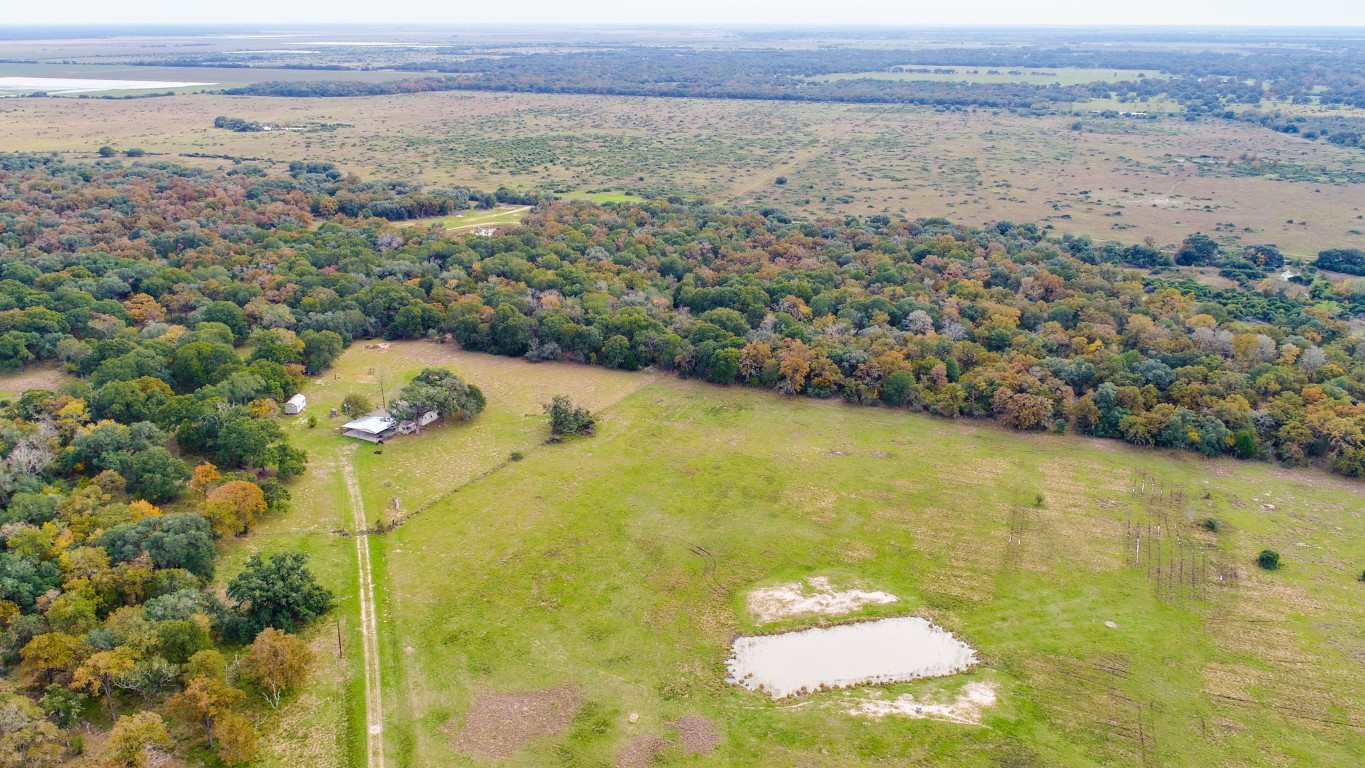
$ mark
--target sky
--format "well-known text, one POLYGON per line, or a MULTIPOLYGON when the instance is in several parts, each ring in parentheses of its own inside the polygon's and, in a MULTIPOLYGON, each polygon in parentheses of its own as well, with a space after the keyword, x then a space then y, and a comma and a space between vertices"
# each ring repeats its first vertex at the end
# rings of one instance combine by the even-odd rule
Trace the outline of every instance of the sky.
POLYGON ((1022 24, 1041 25, 1258 25, 1365 26, 1365 2, 1350 0, 1145 0, 1136 3, 1107 0, 799 0, 684 0, 678 3, 655 0, 518 0, 500 3, 442 0, 234 0, 223 2, 196 0, 56 0, 52 2, 4 1, 3 24, 74 24, 287 23, 381 23, 634 24, 863 24, 886 25, 1022 24))

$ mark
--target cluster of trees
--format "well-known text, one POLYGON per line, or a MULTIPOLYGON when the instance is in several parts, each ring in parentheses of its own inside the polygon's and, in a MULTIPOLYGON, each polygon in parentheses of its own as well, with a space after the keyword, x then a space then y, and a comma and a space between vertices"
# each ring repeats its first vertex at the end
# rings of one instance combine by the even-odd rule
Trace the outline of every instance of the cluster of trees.
POLYGON ((425 368, 408 384, 402 389, 398 397, 390 406, 389 412, 398 422, 415 421, 426 413, 434 412, 440 417, 446 419, 471 420, 485 408, 486 401, 482 391, 475 385, 466 383, 446 368, 425 368))
MULTIPOLYGON (((1221 275, 1248 287, 1284 267, 1286 258, 1276 246, 1267 244, 1247 245, 1232 249, 1226 248, 1212 238, 1201 233, 1194 233, 1185 239, 1174 252, 1166 252, 1156 247, 1152 241, 1125 245, 1113 241, 1097 244, 1087 237, 1064 236, 1062 242, 1065 249, 1078 259, 1094 264, 1107 263, 1149 269, 1157 269, 1177 266, 1217 267, 1221 275)), ((1006 230, 1018 227, 1006 221, 997 227, 1006 230)), ((1022 225, 1026 229, 1031 229, 1033 225, 1022 225)))
MULTIPOLYGON (((1174 255, 1174 263, 1181 266, 1218 267, 1220 275, 1236 281, 1244 285, 1266 278, 1268 274, 1284 267, 1285 258, 1278 248, 1272 245, 1250 245, 1231 252, 1221 247, 1217 241, 1201 233, 1195 233, 1184 240, 1174 255)), ((1148 266, 1144 264, 1133 264, 1137 266, 1148 266)))
POLYGON ((596 417, 584 407, 574 405, 567 395, 555 395, 550 402, 544 405, 544 411, 548 417, 551 433, 550 442, 560 442, 565 436, 580 435, 592 436, 596 429, 596 417))
POLYGON ((248 533, 256 520, 288 505, 287 480, 305 470, 306 455, 290 444, 272 417, 309 370, 324 369, 346 344, 334 330, 293 330, 284 313, 220 245, 229 239, 308 222, 309 197, 251 196, 246 178, 147 167, 73 166, 33 156, 0 156, 0 367, 13 370, 38 359, 58 363, 77 378, 54 389, 32 390, 0 406, 0 657, 10 680, 0 691, 0 705, 9 713, 0 742, 0 765, 52 766, 82 746, 73 726, 82 721, 113 725, 110 753, 122 765, 142 765, 149 751, 172 748, 164 716, 185 721, 227 765, 250 760, 256 731, 245 702, 258 694, 273 707, 306 673, 311 653, 291 633, 332 603, 297 554, 252 561, 228 585, 226 602, 211 589, 219 541, 248 533), (202 261, 178 257, 199 250, 202 261))
POLYGON ((213 122, 215 128, 230 130, 236 132, 259 132, 264 130, 265 126, 261 123, 241 118, 222 116, 216 116, 213 122))
POLYGON ((1318 268, 1359 276, 1365 276, 1365 251, 1352 248, 1332 249, 1321 251, 1315 263, 1318 268))
MULTIPOLYGON (((42 411, 21 416, 14 406, 0 425, 5 471, 35 481, 8 495, 0 521, 0 656, 11 681, 0 688, 0 704, 7 712, 0 765, 55 766, 83 746, 75 726, 83 720, 113 724, 111 752, 119 765, 142 765, 148 749, 170 750, 163 714, 180 719, 202 736, 225 764, 239 764, 253 757, 256 733, 242 704, 250 692, 257 692, 273 707, 306 676, 312 658, 307 644, 288 633, 330 608, 332 596, 315 582, 301 555, 283 553, 265 561, 256 555, 228 585, 226 603, 212 589, 218 538, 243 532, 255 518, 288 503, 287 490, 244 472, 221 473, 207 462, 194 469, 180 499, 188 511, 168 513, 134 492, 119 472, 64 459, 90 447, 82 439, 112 423, 81 424, 81 401, 64 395, 49 399, 42 411), (234 658, 221 646, 250 644, 234 658)), ((179 464, 158 445, 162 457, 179 464)))

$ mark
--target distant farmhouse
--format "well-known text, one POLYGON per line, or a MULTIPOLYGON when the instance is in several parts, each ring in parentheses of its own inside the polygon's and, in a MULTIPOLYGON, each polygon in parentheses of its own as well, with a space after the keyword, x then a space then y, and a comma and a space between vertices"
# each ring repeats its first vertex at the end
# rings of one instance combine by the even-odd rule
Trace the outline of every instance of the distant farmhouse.
POLYGON ((415 420, 399 422, 384 409, 378 409, 361 418, 342 425, 341 430, 343 435, 378 444, 395 435, 416 433, 420 428, 430 425, 441 418, 436 411, 427 411, 415 420))

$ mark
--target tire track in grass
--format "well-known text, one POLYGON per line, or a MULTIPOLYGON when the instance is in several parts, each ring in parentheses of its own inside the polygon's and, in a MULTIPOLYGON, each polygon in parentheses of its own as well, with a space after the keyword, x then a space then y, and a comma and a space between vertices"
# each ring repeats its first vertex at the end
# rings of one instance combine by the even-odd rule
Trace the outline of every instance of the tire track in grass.
POLYGON ((355 539, 357 554, 363 659, 365 675, 365 693, 367 760, 367 768, 385 768, 383 740, 383 720, 381 674, 377 642, 377 624, 368 535, 364 533, 366 522, 363 499, 353 463, 354 448, 347 450, 341 463, 356 532, 355 539))

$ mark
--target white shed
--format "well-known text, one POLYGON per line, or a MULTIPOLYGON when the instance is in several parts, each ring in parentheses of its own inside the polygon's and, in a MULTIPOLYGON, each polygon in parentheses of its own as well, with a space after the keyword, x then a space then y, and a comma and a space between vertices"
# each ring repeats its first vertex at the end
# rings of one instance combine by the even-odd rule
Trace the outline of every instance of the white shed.
POLYGON ((288 400, 285 405, 284 412, 289 415, 299 414, 306 408, 306 397, 302 394, 296 394, 288 400))

